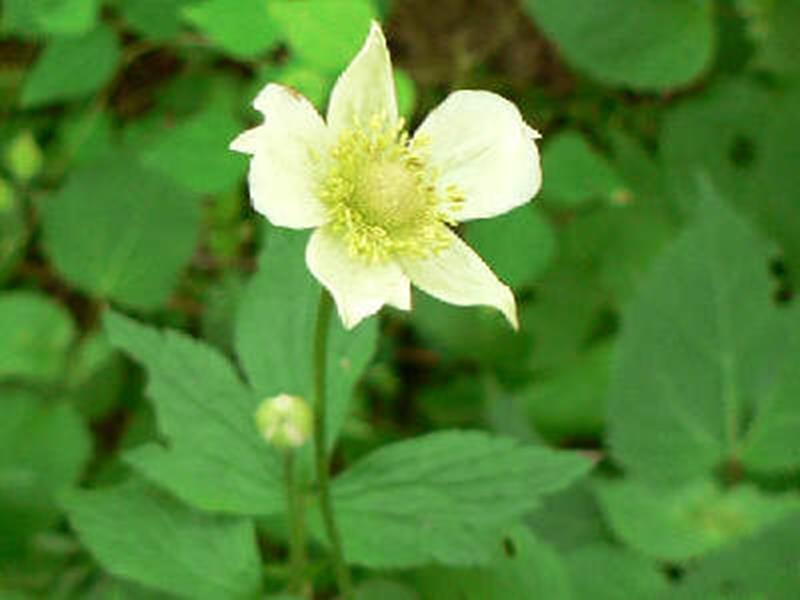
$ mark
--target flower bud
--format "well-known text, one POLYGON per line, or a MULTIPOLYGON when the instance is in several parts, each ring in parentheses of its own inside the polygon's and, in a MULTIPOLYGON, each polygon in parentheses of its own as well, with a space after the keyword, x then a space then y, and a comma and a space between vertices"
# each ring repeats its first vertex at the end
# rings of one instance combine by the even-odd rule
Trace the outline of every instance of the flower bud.
POLYGON ((263 400, 255 413, 256 426, 264 439, 278 448, 287 449, 300 447, 308 440, 313 429, 313 413, 307 402, 300 397, 283 394, 263 400))

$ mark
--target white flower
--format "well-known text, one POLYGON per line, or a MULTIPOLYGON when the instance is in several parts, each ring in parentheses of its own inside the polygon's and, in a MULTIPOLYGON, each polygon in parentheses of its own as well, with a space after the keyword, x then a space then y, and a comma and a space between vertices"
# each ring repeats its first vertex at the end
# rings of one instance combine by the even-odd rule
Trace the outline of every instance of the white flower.
POLYGON ((407 135, 398 113, 390 59, 383 33, 375 22, 364 45, 334 86, 325 121, 305 98, 289 88, 269 83, 254 100, 254 107, 265 115, 264 124, 240 134, 230 145, 233 150, 252 155, 249 173, 250 196, 254 207, 275 225, 297 229, 315 228, 307 246, 306 261, 311 273, 331 292, 342 320, 349 329, 387 304, 406 310, 411 306, 410 283, 438 299, 457 305, 488 305, 498 308, 516 329, 516 304, 511 290, 499 281, 487 265, 450 228, 459 222, 499 215, 527 202, 539 190, 541 179, 539 155, 535 142, 540 135, 525 123, 515 105, 496 94, 482 91, 458 91, 451 94, 424 121, 412 138, 407 135))

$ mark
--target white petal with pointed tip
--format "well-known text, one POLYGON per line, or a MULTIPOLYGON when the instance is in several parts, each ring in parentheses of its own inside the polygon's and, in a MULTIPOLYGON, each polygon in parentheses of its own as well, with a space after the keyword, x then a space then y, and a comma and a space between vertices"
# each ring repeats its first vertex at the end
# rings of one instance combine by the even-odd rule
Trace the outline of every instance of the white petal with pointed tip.
POLYGON ((363 319, 374 314, 386 303, 404 310, 409 310, 411 305, 410 290, 410 282, 396 263, 392 262, 375 265, 366 264, 352 257, 349 253, 343 241, 323 227, 315 231, 310 238, 306 251, 307 266, 314 276, 333 296, 340 316, 346 328, 350 329, 354 327, 363 319))
POLYGON ((253 155, 261 148, 264 137, 263 125, 245 131, 238 135, 230 144, 230 149, 241 153, 253 155))
POLYGON ((331 93, 326 120, 334 135, 353 125, 355 119, 360 119, 362 123, 366 123, 376 115, 383 115, 393 124, 398 120, 397 103, 391 61, 384 36, 379 25, 373 22, 366 42, 347 68, 340 76, 331 93))
POLYGON ((541 183, 540 157, 535 141, 540 135, 527 125, 514 104, 498 95, 490 92, 465 90, 452 93, 430 113, 414 135, 429 138, 431 163, 440 173, 439 184, 442 189, 454 184, 466 197, 462 207, 452 214, 459 221, 495 216, 506 212, 530 200, 539 190, 541 183))
POLYGON ((266 116, 264 123, 239 135, 230 145, 233 150, 254 155, 250 165, 248 180, 251 199, 255 209, 269 219, 274 225, 298 229, 320 226, 326 221, 326 212, 316 193, 320 164, 312 160, 312 152, 323 158, 329 146, 329 134, 321 117, 307 100, 291 89, 275 84, 268 84, 256 99, 253 105, 266 116))
POLYGON ((402 268, 413 284, 425 292, 443 301, 459 306, 482 305, 495 307, 502 312, 514 329, 518 328, 516 305, 512 291, 500 281, 479 256, 455 234, 448 230, 448 234, 453 238, 449 247, 435 255, 422 259, 399 259, 402 268))

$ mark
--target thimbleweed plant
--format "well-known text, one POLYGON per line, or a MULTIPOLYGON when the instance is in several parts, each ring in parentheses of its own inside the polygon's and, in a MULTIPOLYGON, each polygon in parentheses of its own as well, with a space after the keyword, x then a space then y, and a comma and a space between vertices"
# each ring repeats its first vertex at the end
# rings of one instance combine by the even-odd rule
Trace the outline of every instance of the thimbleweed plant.
POLYGON ((797 599, 800 586, 800 306, 800 219, 795 124, 800 124, 800 3, 764 0, 437 2, 383 0, 0 0, 0 477, 0 598, 184 598, 193 600, 434 598, 438 600, 731 597, 797 599), (252 96, 257 110, 248 131, 241 117, 252 96), (373 19, 392 15, 388 39, 373 19), (582 482, 594 459, 605 466, 582 482))
POLYGON ((264 115, 264 123, 237 136, 229 148, 252 156, 248 179, 252 206, 275 226, 297 229, 315 228, 306 247, 306 265, 323 287, 319 307, 315 343, 315 449, 321 511, 334 557, 339 588, 348 597, 352 590, 329 488, 329 457, 326 446, 325 356, 332 297, 344 326, 350 330, 388 304, 404 311, 411 308, 411 283, 440 300, 457 305, 487 305, 499 309, 514 329, 519 328, 514 293, 496 277, 490 268, 452 229, 461 222, 500 215, 529 201, 541 187, 541 173, 536 140, 541 136, 525 123, 516 106, 490 91, 455 91, 425 119, 412 137, 398 111, 391 61, 382 28, 374 21, 365 43, 333 87, 325 121, 306 98, 290 88, 270 82, 257 96, 252 106, 264 115))

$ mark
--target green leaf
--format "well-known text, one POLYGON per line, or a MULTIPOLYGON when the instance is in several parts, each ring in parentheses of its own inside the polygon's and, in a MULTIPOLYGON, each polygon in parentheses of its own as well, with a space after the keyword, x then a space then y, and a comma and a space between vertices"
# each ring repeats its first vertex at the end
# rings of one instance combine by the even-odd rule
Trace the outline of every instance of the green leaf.
POLYGON ((759 471, 770 472, 780 472, 800 466, 800 446, 797 442, 800 437, 800 404, 797 399, 800 392, 800 371, 796 368, 800 357, 800 310, 795 306, 786 313, 781 315, 780 323, 776 326, 776 335, 785 338, 786 346, 780 345, 782 351, 782 367, 773 381, 772 386, 762 392, 756 400, 748 419, 748 424, 742 443, 741 461, 748 468, 759 471))
POLYGON ((546 269, 554 255, 556 240, 549 222, 542 217, 540 213, 525 205, 505 215, 491 219, 481 220, 470 223, 466 232, 466 239, 469 243, 504 282, 514 288, 519 288, 532 283, 546 269))
POLYGON ((371 21, 376 18, 374 6, 370 0, 294 0, 287 2, 273 2, 269 4, 269 13, 286 36, 291 52, 298 58, 312 66, 324 71, 337 72, 341 70, 352 60, 367 37, 371 21), (336 34, 330 35, 333 30, 336 34))
POLYGON ((606 482, 598 486, 598 497, 613 530, 629 545, 646 556, 667 561, 684 561, 704 554, 734 540, 752 535, 767 526, 800 509, 800 499, 790 495, 768 495, 751 486, 743 484, 725 492, 710 481, 702 480, 671 489, 651 488, 639 481, 627 480, 616 482, 606 482))
POLYGON ((144 152, 142 161, 145 166, 169 178, 194 193, 211 194, 226 191, 240 181, 244 170, 245 161, 233 153, 224 150, 240 128, 233 116, 218 102, 198 114, 166 131, 155 143, 144 152))
POLYGON ((467 360, 505 374, 510 373, 515 375, 526 368, 523 360, 531 351, 530 339, 527 333, 525 316, 521 318, 522 332, 515 332, 496 309, 484 306, 460 307, 442 302, 428 295, 414 291, 413 308, 408 317, 428 348, 439 353, 447 360, 467 360))
POLYGON ((112 344, 130 355, 146 368, 148 376, 147 396, 154 402, 160 431, 168 441, 166 447, 150 442, 126 454, 126 460, 147 477, 168 489, 188 503, 203 509, 253 515, 279 513, 285 509, 281 462, 277 452, 262 441, 257 432, 254 419, 258 398, 240 379, 229 362, 216 350, 177 332, 167 331, 162 333, 111 311, 105 316, 104 323, 112 344))
POLYGON ((547 204, 558 207, 573 208, 592 200, 603 199, 607 201, 623 192, 622 185, 617 175, 604 157, 590 147, 583 137, 575 131, 568 131, 559 134, 545 146, 542 158, 542 170, 547 174, 543 184, 542 194, 547 204))
POLYGON ((775 72, 787 77, 796 77, 800 72, 800 66, 797 59, 800 54, 800 38, 796 35, 800 25, 800 5, 796 2, 784 2, 768 0, 750 0, 744 3, 751 20, 749 30, 757 45, 755 64, 759 67, 775 72))
POLYGON ((16 378, 34 380, 53 380, 62 375, 65 367, 66 352, 73 340, 75 332, 73 322, 66 310, 46 297, 37 293, 24 291, 14 291, 0 294, 0 378, 16 378))
POLYGON ((30 130, 23 130, 5 148, 4 162, 8 170, 15 179, 22 182, 27 182, 40 172, 43 161, 42 153, 35 138, 30 130))
POLYGON ((560 551, 568 552, 587 546, 607 541, 607 530, 593 491, 588 481, 584 480, 544 499, 537 510, 525 519, 538 537, 560 551))
POLYGON ((707 0, 674 0, 670 2, 659 0, 639 0, 634 10, 627 0, 611 0, 601 3, 591 0, 579 0, 568 3, 558 0, 525 0, 524 5, 536 22, 555 43, 568 61, 586 74, 605 83, 645 90, 659 90, 688 84, 711 65, 715 47, 715 38, 712 15, 713 3, 707 0))
POLYGON ((240 599, 252 598, 260 592, 261 568, 256 544, 253 524, 245 520, 197 513, 162 493, 134 480, 116 487, 92 491, 74 491, 64 495, 62 502, 79 537, 103 566, 113 574, 184 598, 215 599, 223 598, 240 599))
POLYGON ((612 302, 623 304, 632 295, 652 262, 669 241, 675 237, 677 229, 673 218, 666 213, 656 199, 633 199, 622 205, 600 206, 578 215, 561 230, 560 249, 566 260, 587 267, 596 278, 594 285, 599 286, 612 302))
POLYGON ((49 34, 66 35, 81 35, 86 33, 96 24, 100 6, 99 0, 28 0, 38 5, 37 10, 37 20, 43 31, 49 34))
POLYGON ((249 89, 248 97, 255 98, 267 82, 276 82, 291 87, 307 98, 316 107, 324 107, 334 78, 327 74, 323 73, 311 66, 305 65, 299 61, 291 60, 285 65, 277 66, 269 65, 259 73, 258 77, 254 79, 249 89))
POLYGON ((428 568, 415 574, 414 578, 423 598, 427 600, 502 600, 530 598, 545 598, 549 600, 566 600, 571 599, 569 575, 562 560, 552 549, 537 539, 524 527, 515 527, 503 540, 503 544, 497 546, 492 562, 484 567, 467 569, 441 568, 428 568))
POLYGON ((453 565, 477 565, 491 560, 491 547, 498 543, 505 527, 533 508, 541 495, 557 491, 587 472, 591 462, 575 454, 557 452, 541 447, 525 446, 510 438, 494 436, 478 431, 444 431, 384 446, 357 462, 333 482, 334 504, 348 562, 372 567, 393 568, 423 565, 432 562, 453 565))
POLYGON ((595 600, 618 600, 622 598, 656 598, 670 591, 667 581, 656 563, 632 552, 606 544, 594 544, 579 549, 569 554, 565 560, 573 585, 573 597, 577 599, 588 598, 595 600))
POLYGON ((239 272, 230 272, 208 288, 202 320, 202 337, 210 343, 231 356, 234 352, 234 332, 236 315, 244 287, 244 279, 239 272))
MULTIPOLYGON (((607 296, 597 281, 598 276, 589 265, 572 260, 563 255, 563 243, 559 243, 562 254, 537 285, 533 300, 523 305, 520 311, 521 331, 534 340, 526 344, 526 351, 531 368, 546 370, 563 367, 569 364, 582 354, 596 327, 602 309, 606 308, 607 296)), ((525 354, 517 354, 516 360, 520 360, 525 354)))
POLYGON ((414 590, 403 584, 387 579, 370 579, 359 585, 355 593, 355 600, 419 600, 419 596, 414 590))
POLYGON ((3 15, 2 30, 11 33, 30 35, 50 34, 59 35, 78 35, 86 33, 96 23, 99 6, 98 0, 5 0, 3 7, 3 15))
POLYGON ((718 464, 735 458, 740 450, 747 412, 768 387, 777 370, 782 348, 775 308, 771 307, 768 271, 769 246, 707 190, 694 223, 657 260, 642 283, 635 301, 626 309, 611 386, 608 419, 612 454, 627 468, 645 479, 686 481, 709 473, 718 464))
POLYGON ((56 159, 65 161, 71 168, 101 160, 111 154, 114 148, 112 116, 107 112, 98 112, 90 108, 89 110, 79 110, 62 119, 59 133, 60 153, 56 159))
POLYGON ((793 516, 777 523, 757 536, 743 540, 733 546, 721 550, 698 562, 682 579, 673 598, 692 600, 702 598, 768 598, 772 599, 793 598, 800 587, 800 571, 797 567, 800 556, 797 541, 800 537, 800 516, 793 516))
POLYGON ((257 56, 277 43, 279 32, 268 10, 272 3, 261 0, 208 0, 199 4, 193 4, 183 9, 183 15, 189 22, 207 36, 224 51, 237 58, 248 58, 257 56))
POLYGON ((800 170, 796 169, 791 159, 800 152, 800 138, 785 135, 787 131, 800 127, 800 86, 772 89, 759 86, 744 78, 719 82, 705 93, 684 102, 668 114, 662 128, 661 147, 666 173, 674 200, 689 215, 696 203, 696 173, 703 172, 722 195, 780 245, 791 279, 800 281, 800 205, 796 200, 796 191, 800 186, 800 170))
POLYGON ((611 356, 611 348, 606 345, 601 345, 589 351, 574 362, 550 377, 534 383, 519 392, 518 397, 536 430, 552 440, 598 436, 604 426, 611 356))
POLYGON ((76 170, 65 185, 54 197, 45 199, 42 205, 45 250, 58 271, 73 284, 92 295, 115 300, 126 305, 144 309, 157 307, 166 300, 194 249, 199 226, 199 208, 196 199, 160 175, 141 167, 127 155, 116 154, 99 163, 76 170))
POLYGON ((91 441, 88 433, 75 411, 70 406, 48 404, 29 392, 4 392, 0 404, 0 560, 7 556, 20 553, 29 535, 53 525, 59 513, 54 495, 75 482, 90 455, 91 441))
POLYGON ((150 39, 168 41, 176 37, 181 31, 182 26, 181 17, 181 10, 194 0, 123 0, 119 3, 119 9, 122 16, 137 32, 150 39))
POLYGON ((30 108, 52 103, 80 99, 103 88, 111 79, 116 69, 120 54, 118 43, 115 33, 105 26, 99 26, 93 30, 79 37, 57 38, 48 45, 30 72, 22 89, 21 102, 23 107, 30 108))
POLYGON ((393 68, 394 82, 397 96, 398 110, 399 114, 408 122, 413 116, 417 101, 417 90, 415 82, 405 70, 393 68))
MULTIPOLYGON (((284 393, 300 396, 313 403, 313 377, 312 362, 313 338, 320 288, 307 270, 304 258, 307 235, 270 228, 260 260, 259 269, 247 285, 240 303, 236 326, 235 343, 238 356, 252 386, 261 398, 284 393)), ((328 418, 328 443, 332 445, 343 425, 356 383, 372 357, 377 341, 377 319, 369 319, 352 331, 346 331, 334 315, 329 333, 327 370, 328 418)))

